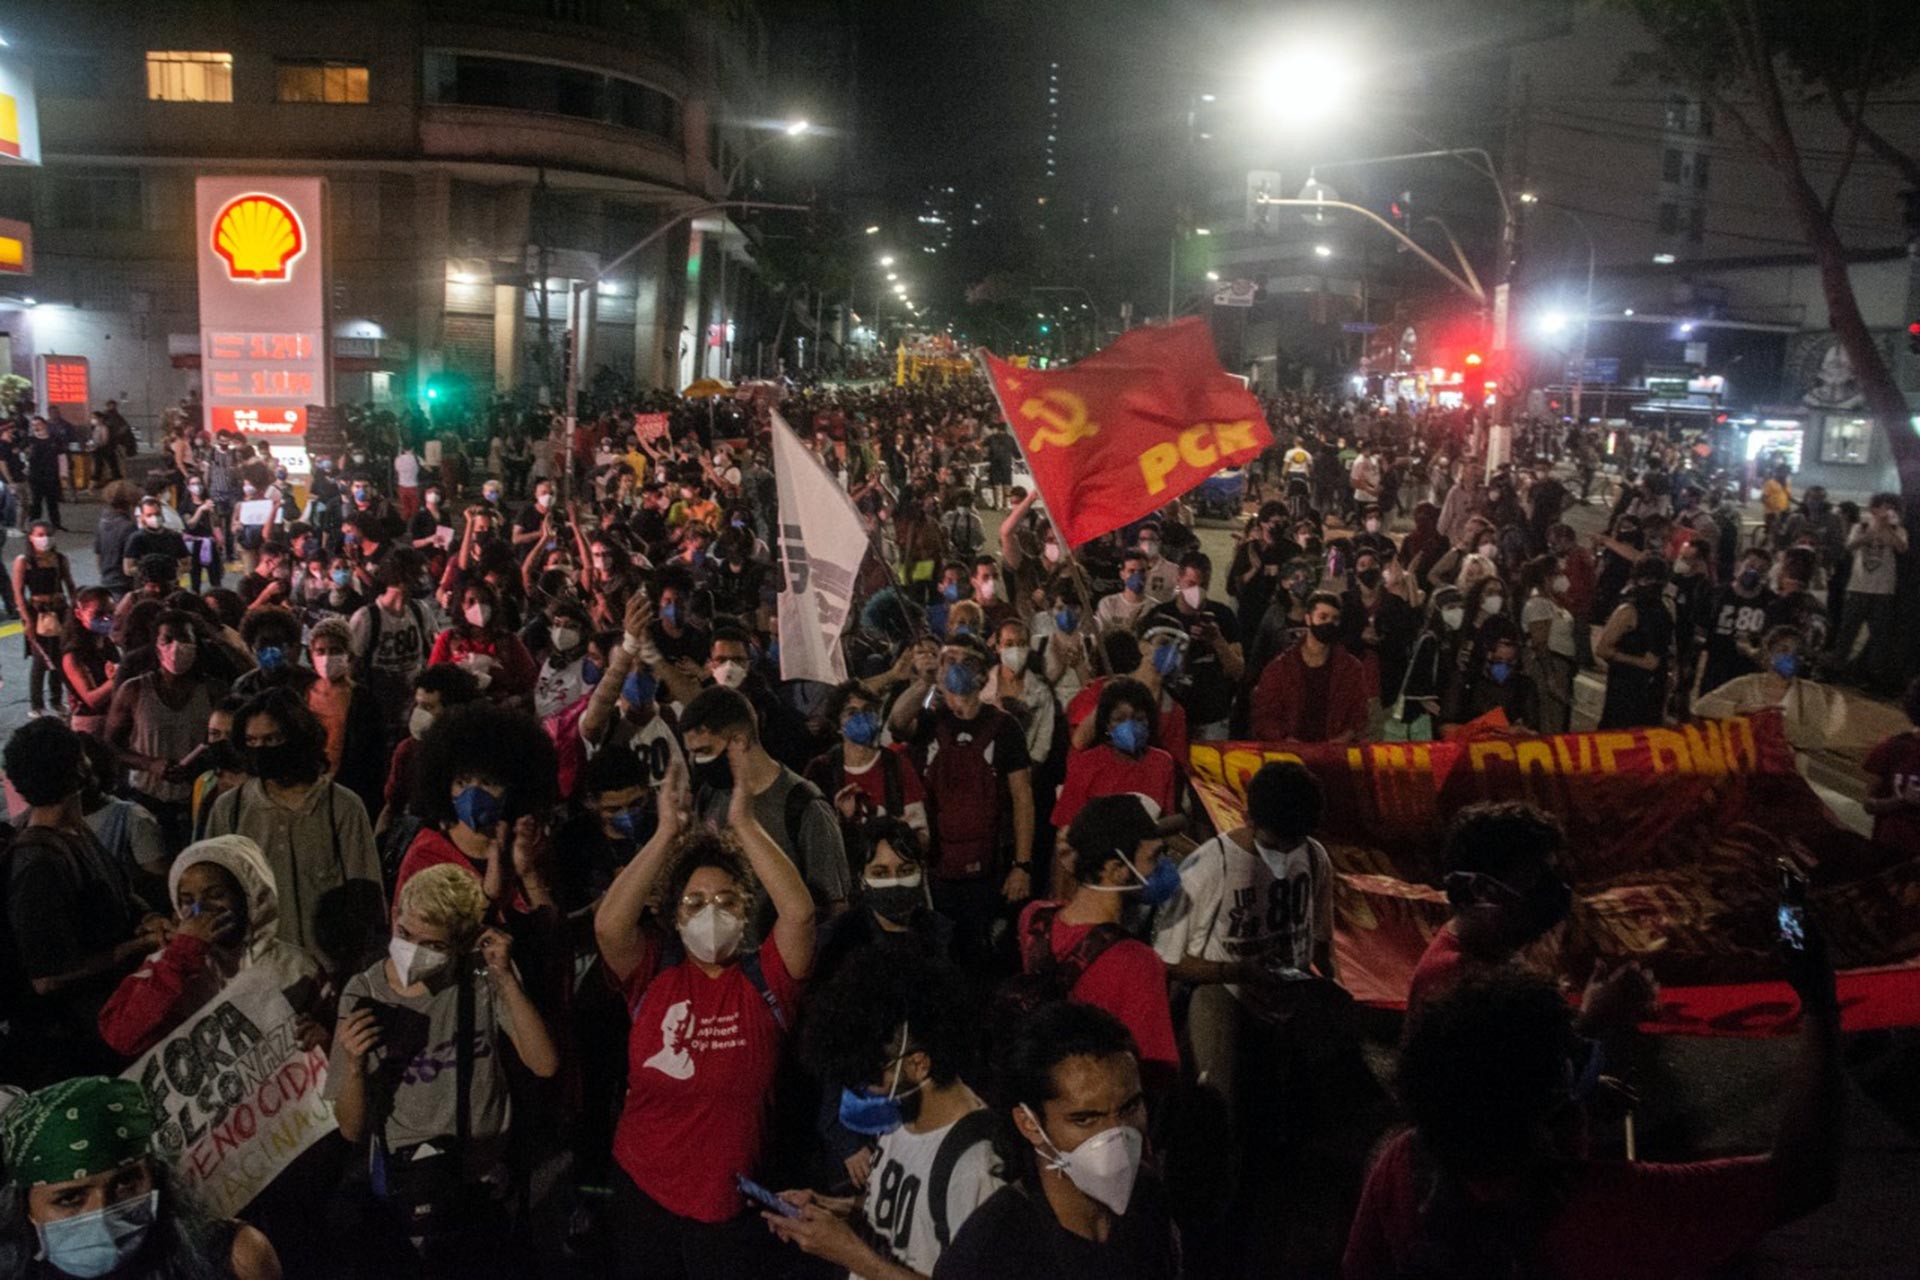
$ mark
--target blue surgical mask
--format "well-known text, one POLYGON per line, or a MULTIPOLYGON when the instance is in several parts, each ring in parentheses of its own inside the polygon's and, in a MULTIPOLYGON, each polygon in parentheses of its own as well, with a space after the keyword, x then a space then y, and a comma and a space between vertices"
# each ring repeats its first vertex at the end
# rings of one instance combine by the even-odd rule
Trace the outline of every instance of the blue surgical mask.
POLYGON ((582 682, 587 687, 593 687, 598 684, 604 673, 602 667, 589 657, 582 659, 582 682))
POLYGON ((960 597, 960 588, 958 584, 953 582, 946 582, 941 589, 941 594, 948 603, 956 602, 960 597))
POLYGON ((1077 630, 1078 622, 1078 616, 1075 610, 1063 607, 1057 610, 1054 615, 1055 624, 1062 633, 1070 634, 1077 630))
POLYGON ((1505 684, 1512 672, 1512 664, 1501 661, 1494 661, 1489 664, 1488 671, 1489 677, 1497 684, 1505 684))
POLYGON ((651 705, 655 700, 657 693, 657 681, 651 674, 634 671, 628 674, 622 686, 621 697, 630 704, 637 707, 651 705))
POLYGON ((281 647, 272 645, 259 648, 255 653, 256 662, 261 671, 270 673, 281 669, 285 664, 285 652, 281 647))
POLYGON ((842 732, 847 740, 863 747, 871 747, 879 742, 882 727, 879 717, 873 712, 866 710, 858 710, 847 717, 842 726, 842 732))
POLYGON ((1787 679, 1791 679, 1797 676, 1799 669, 1799 660, 1796 654, 1788 652, 1773 655, 1770 661, 1771 669, 1780 676, 1787 679))
POLYGON ((88 629, 93 633, 99 635, 110 635, 113 627, 113 617, 108 614, 101 614, 94 617, 88 624, 88 629))
POLYGON ((662 620, 670 625, 679 626, 681 618, 681 608, 677 602, 669 602, 661 606, 660 612, 662 620))
POLYGON ((1143 878, 1142 899, 1150 906, 1160 906, 1175 897, 1181 891, 1181 882, 1178 865, 1172 858, 1163 857, 1157 860, 1151 873, 1143 878))
POLYGON ((1112 724, 1109 731, 1112 742, 1120 750, 1129 755, 1137 755, 1147 746, 1150 735, 1146 721, 1138 719, 1130 719, 1112 724))
POLYGON ((46 1260, 60 1273, 89 1280, 116 1271, 139 1251, 157 1217, 158 1190, 121 1201, 94 1212, 34 1225, 46 1260))
POLYGON ((903 1127, 904 1119, 899 1100, 891 1095, 873 1095, 843 1088, 838 1110, 839 1123, 851 1132, 867 1136, 882 1136, 903 1127))
POLYGON ((1173 644, 1157 645, 1152 652, 1152 663, 1157 673, 1164 677, 1171 677, 1181 671, 1183 656, 1178 646, 1173 644))
POLYGON ((633 809, 626 809, 618 812, 608 817, 607 824, 619 835, 629 840, 637 838, 640 817, 633 809))
POLYGON ((1124 585, 1127 590, 1136 594, 1143 593, 1146 583, 1145 574, 1137 572, 1124 577, 1124 585))
POLYGON ((474 785, 466 788, 455 797, 454 806, 457 819, 471 830, 485 834, 491 831, 499 822, 501 815, 500 800, 482 786, 474 785))
POLYGON ((332 570, 330 575, 333 582, 336 586, 344 587, 350 582, 352 575, 350 570, 342 568, 332 570))
POLYGON ((981 678, 964 663, 956 662, 948 666, 942 678, 944 688, 957 696, 969 696, 977 693, 981 686, 981 678))

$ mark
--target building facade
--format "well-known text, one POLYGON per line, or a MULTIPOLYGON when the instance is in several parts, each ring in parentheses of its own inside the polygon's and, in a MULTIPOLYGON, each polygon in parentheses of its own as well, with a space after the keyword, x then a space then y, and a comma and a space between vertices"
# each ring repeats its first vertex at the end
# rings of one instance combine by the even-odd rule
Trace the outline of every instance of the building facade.
MULTIPOLYGON (((92 360, 95 401, 116 397, 133 420, 147 423, 198 386, 199 326, 195 280, 194 180, 203 174, 314 175, 327 180, 328 318, 337 402, 416 403, 431 386, 449 398, 521 391, 559 397, 570 301, 585 291, 579 367, 588 378, 603 369, 644 386, 676 386, 721 368, 725 352, 706 341, 727 312, 718 297, 719 214, 679 224, 595 287, 600 268, 682 210, 721 198, 726 170, 751 141, 767 42, 749 5, 724 18, 595 0, 343 0, 286 0, 271 7, 229 2, 81 0, 27 9, 8 34, 13 53, 35 70, 44 165, 0 172, 0 213, 34 225, 34 273, 0 301, 13 371, 30 374, 36 354, 80 354, 92 360)), ((753 286, 743 235, 728 225, 734 298, 753 286)))

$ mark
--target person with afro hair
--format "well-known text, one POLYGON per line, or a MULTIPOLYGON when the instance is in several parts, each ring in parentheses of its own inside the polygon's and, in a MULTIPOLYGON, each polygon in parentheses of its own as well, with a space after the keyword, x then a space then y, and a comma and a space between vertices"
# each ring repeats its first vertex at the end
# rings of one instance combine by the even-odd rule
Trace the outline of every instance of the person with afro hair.
POLYGON ((396 874, 395 902, 410 877, 429 866, 462 864, 481 878, 492 901, 514 912, 529 912, 554 903, 544 868, 548 844, 545 819, 558 801, 558 755, 551 740, 538 721, 525 711, 482 700, 456 707, 437 716, 420 745, 415 767, 413 811, 426 822, 406 851, 396 874))

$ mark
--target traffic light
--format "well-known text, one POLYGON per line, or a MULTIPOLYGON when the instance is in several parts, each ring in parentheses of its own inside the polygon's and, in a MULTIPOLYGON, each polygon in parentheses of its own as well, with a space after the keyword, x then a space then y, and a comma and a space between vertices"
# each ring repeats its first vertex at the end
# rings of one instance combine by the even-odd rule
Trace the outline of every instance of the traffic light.
POLYGON ((1907 329, 1909 350, 1913 355, 1920 355, 1920 320, 1909 324, 1907 329))
POLYGON ((1039 325, 1039 333, 1046 334, 1050 333, 1051 326, 1047 323, 1044 322, 1039 325))
MULTIPOLYGON (((1388 212, 1391 220, 1401 233, 1406 236, 1411 237, 1412 210, 1411 191, 1401 191, 1398 196, 1389 202, 1388 212)), ((1407 247, 1403 244, 1396 244, 1397 252, 1405 252, 1407 247)))

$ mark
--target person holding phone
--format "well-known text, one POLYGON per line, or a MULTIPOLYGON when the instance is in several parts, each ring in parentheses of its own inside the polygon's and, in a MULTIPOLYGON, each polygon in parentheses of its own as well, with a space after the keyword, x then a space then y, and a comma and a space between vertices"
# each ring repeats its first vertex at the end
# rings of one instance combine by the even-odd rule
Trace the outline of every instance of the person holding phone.
POLYGON ((556 1075, 561 1061, 544 1019, 521 982, 508 933, 482 925, 491 906, 480 880, 464 866, 442 865, 425 869, 402 886, 386 957, 347 981, 341 1000, 324 1096, 333 1101, 341 1134, 350 1142, 371 1144, 369 1230, 360 1234, 365 1248, 402 1235, 430 1274, 483 1277, 524 1274, 509 1247, 511 1178, 505 1165, 509 1090, 503 1048, 509 1045, 530 1074, 545 1079, 556 1075))
POLYGON ((1468 978, 1413 1019, 1398 1070, 1398 1092, 1414 1126, 1388 1142, 1371 1168, 1349 1236, 1342 1273, 1349 1280, 1402 1276, 1417 1257, 1423 1274, 1550 1274, 1567 1280, 1706 1274, 1726 1265, 1771 1229, 1804 1215, 1833 1197, 1842 1145, 1844 1097, 1836 982, 1823 938, 1810 915, 1800 921, 1804 946, 1781 945, 1780 954, 1801 1005, 1799 1045, 1773 1147, 1767 1154, 1673 1164, 1592 1159, 1586 1148, 1585 1108, 1597 1079, 1591 1043, 1575 1034, 1572 1011, 1552 980, 1508 968, 1468 978))

